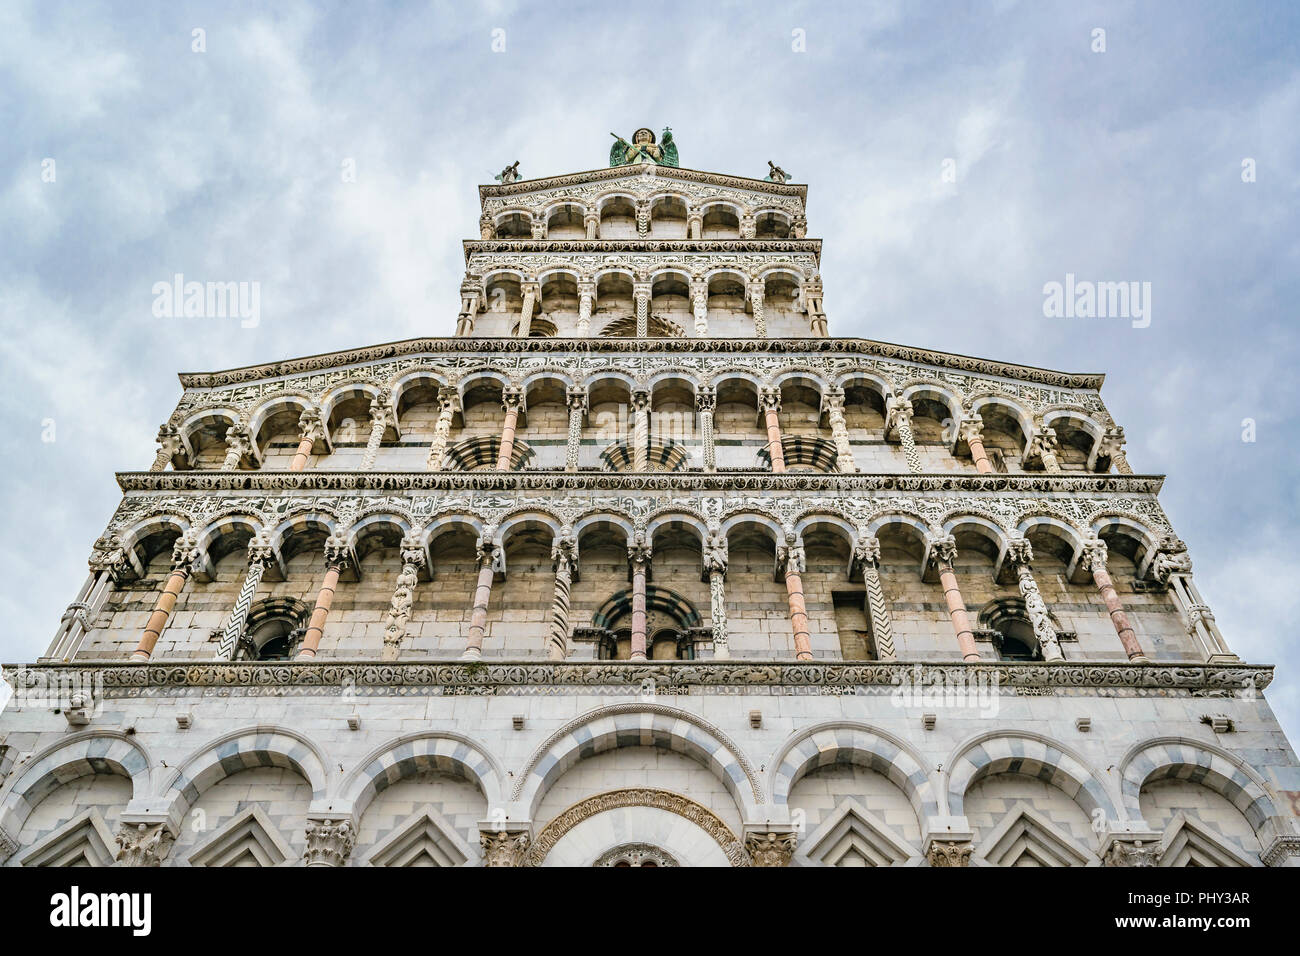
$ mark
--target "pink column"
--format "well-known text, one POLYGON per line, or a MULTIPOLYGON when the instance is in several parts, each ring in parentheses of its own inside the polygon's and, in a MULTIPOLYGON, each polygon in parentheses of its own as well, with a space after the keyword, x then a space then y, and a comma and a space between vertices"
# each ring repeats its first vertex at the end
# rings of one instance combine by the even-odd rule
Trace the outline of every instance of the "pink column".
POLYGON ((493 584, 495 551, 493 544, 480 542, 478 548, 479 571, 476 586, 471 616, 471 621, 464 658, 471 660, 481 659, 486 629, 488 608, 493 584))
POLYGON ((955 544, 950 536, 933 543, 932 559, 936 563, 950 618, 964 661, 979 661, 979 654, 975 645, 972 628, 963 598, 959 589, 952 563, 956 556, 955 544))
POLYGON ((963 422, 961 426, 961 436, 968 444, 972 458, 978 473, 985 474, 992 473, 993 469, 982 441, 982 420, 974 419, 963 422))
POLYGON ((173 569, 149 619, 137 647, 132 655, 132 660, 144 661, 150 658, 157 641, 171 614, 190 571, 190 566, 187 562, 173 569))
POLYGON ((804 552, 801 544, 793 544, 783 548, 777 557, 785 566, 785 582, 796 657, 800 660, 812 660, 809 625, 801 576, 804 565, 804 552))
POLYGON ((309 435, 301 440, 292 463, 291 461, 290 470, 295 472, 304 470, 311 454, 314 444, 314 436, 309 435))
POLYGON ((327 569, 312 612, 311 617, 296 659, 301 660, 314 658, 317 654, 324 628, 341 572, 347 562, 342 549, 329 547, 326 554, 327 569))
POLYGON ((1134 630, 1131 625, 1107 569, 1107 550, 1104 541, 1098 539, 1084 543, 1083 558, 1085 568, 1091 570, 1098 592, 1106 606, 1121 643, 1130 661, 1147 661, 1146 657, 1138 644, 1134 630))
POLYGON ((632 567, 632 625, 630 659, 636 661, 643 661, 647 659, 647 626, 646 593, 647 566, 650 559, 650 548, 642 544, 635 544, 629 547, 629 557, 632 567))
POLYGON ((771 461, 771 468, 774 473, 781 473, 786 472, 778 414, 780 407, 780 390, 773 389, 764 391, 759 400, 763 403, 768 440, 768 448, 771 461))
POLYGON ((505 415, 499 452, 496 468, 501 471, 510 471, 519 410, 522 399, 522 395, 518 390, 506 388, 503 393, 503 404, 505 415))

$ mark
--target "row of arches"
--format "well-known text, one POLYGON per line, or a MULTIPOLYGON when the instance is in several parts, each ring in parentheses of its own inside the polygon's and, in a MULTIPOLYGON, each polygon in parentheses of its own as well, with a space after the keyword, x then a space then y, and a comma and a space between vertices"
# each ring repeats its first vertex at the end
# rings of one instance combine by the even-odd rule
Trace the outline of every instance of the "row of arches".
POLYGON ((491 455, 441 457, 464 441, 501 439, 503 403, 517 403, 514 438, 537 451, 515 467, 625 470, 600 459, 610 445, 631 440, 637 409, 645 408, 647 439, 683 449, 664 470, 707 467, 711 456, 718 467, 760 471, 771 467, 765 411, 775 407, 789 466, 817 471, 846 470, 838 449, 847 444, 856 471, 896 471, 903 463, 900 427, 907 427, 926 471, 961 471, 977 467, 972 436, 997 471, 1045 470, 1100 472, 1126 467, 1121 429, 1081 405, 1031 409, 1013 396, 994 392, 965 396, 943 383, 915 380, 896 389, 880 376, 848 372, 830 380, 818 373, 793 369, 767 379, 741 369, 720 371, 706 381, 681 371, 666 370, 644 382, 610 369, 579 381, 565 371, 541 369, 517 383, 502 371, 482 367, 452 381, 434 369, 413 369, 384 384, 363 380, 339 385, 318 396, 297 392, 278 393, 248 410, 222 404, 193 409, 164 428, 161 467, 186 468, 230 467, 232 446, 237 448, 237 468, 286 467, 306 435, 317 435, 311 447, 318 467, 354 468, 361 453, 333 458, 339 448, 366 446, 378 434, 376 449, 394 468, 491 467, 497 460, 491 455), (902 425, 895 407, 910 410, 902 425), (428 454, 441 441, 438 462, 428 454))
POLYGON ((533 507, 493 516, 454 510, 425 520, 385 507, 346 518, 322 509, 298 510, 269 521, 258 513, 230 511, 195 527, 185 516, 161 512, 141 519, 116 538, 118 592, 108 598, 86 647, 121 654, 114 641, 135 640, 141 614, 177 567, 196 582, 173 594, 180 623, 168 626, 165 656, 203 655, 214 629, 230 628, 232 596, 255 553, 264 568, 245 600, 257 602, 240 626, 245 656, 266 659, 290 656, 305 632, 322 570, 337 565, 334 618, 319 620, 322 652, 337 656, 452 656, 464 651, 476 625, 490 652, 511 656, 627 658, 632 655, 637 593, 648 611, 641 630, 652 659, 690 659, 709 651, 781 658, 799 649, 800 611, 813 656, 848 659, 952 659, 972 649, 953 640, 953 626, 939 598, 956 589, 974 617, 969 639, 988 645, 974 654, 1016 660, 1052 659, 1057 641, 1078 642, 1061 655, 1113 660, 1132 647, 1116 639, 1113 601, 1097 591, 1099 570, 1115 580, 1145 650, 1171 660, 1205 659, 1206 651, 1189 637, 1180 607, 1152 576, 1156 558, 1177 545, 1128 514, 1102 512, 1082 528, 1046 513, 1027 513, 1010 527, 981 514, 958 511, 931 525, 919 515, 890 510, 856 521, 832 510, 808 512, 786 526, 764 513, 732 510, 713 523, 695 513, 664 508, 642 523, 616 512, 595 509, 570 519, 533 507), (1031 612, 1038 607, 1023 585, 1028 561, 1051 638, 1031 612), (395 609, 403 614, 397 633, 378 638, 395 609), (564 598, 554 597, 562 554, 567 575, 564 598), (638 585, 633 556, 644 574, 638 585))
POLYGON ((615 187, 589 201, 573 197, 560 197, 537 211, 524 206, 506 206, 481 217, 481 239, 546 239, 559 240, 652 238, 657 239, 802 239, 806 233, 806 219, 778 205, 749 205, 727 199, 714 199, 701 202, 667 189, 644 197, 615 187))
MULTIPOLYGON (((78 733, 44 748, 16 767, 0 793, 0 828, 26 846, 41 840, 42 803, 93 774, 130 782, 110 793, 135 815, 182 825, 213 787, 250 769, 281 768, 298 780, 302 817, 349 819, 365 828, 367 810, 389 788, 441 774, 472 786, 477 819, 492 819, 492 808, 514 807, 515 819, 539 832, 564 808, 551 794, 581 792, 573 774, 585 764, 601 762, 600 779, 617 784, 621 768, 607 758, 644 749, 675 754, 704 769, 718 783, 716 799, 697 793, 729 826, 782 816, 781 807, 816 816, 799 838, 808 852, 820 843, 827 815, 803 800, 802 781, 822 778, 821 790, 858 797, 894 793, 912 820, 895 818, 887 829, 871 813, 860 813, 860 835, 879 846, 873 826, 919 857, 919 835, 937 819, 970 818, 987 845, 976 847, 1000 865, 1035 865, 1018 854, 991 854, 1026 802, 1043 808, 1042 793, 1059 818, 1077 814, 1083 828, 1049 824, 1037 835, 1059 843, 1065 852, 1032 855, 1041 866, 1097 863, 1098 837, 1110 830, 1166 831, 1178 817, 1191 817, 1197 832, 1211 832, 1210 862, 1257 866, 1281 819, 1270 785, 1248 763, 1214 744, 1175 735, 1132 742, 1123 753, 1105 754, 1107 768, 1060 741, 1033 731, 1006 728, 978 733, 956 745, 950 753, 926 753, 910 742, 869 723, 839 719, 802 726, 757 763, 727 732, 689 711, 667 706, 630 703, 603 706, 566 723, 540 742, 518 768, 510 772, 488 744, 462 732, 432 729, 381 742, 362 755, 341 759, 300 732, 271 724, 230 730, 189 753, 158 760, 139 739, 107 730, 78 733), (1008 807, 987 796, 1020 797, 1008 807), (1197 787, 1213 796, 1198 798, 1197 787)), ((1198 865, 1207 854, 1179 852, 1177 865, 1198 865)), ((1040 812, 1022 815, 1031 827, 1043 823, 1040 812)), ((282 816, 285 808, 267 805, 268 816, 282 816)), ((459 834, 468 843, 477 837, 468 827, 459 834)))

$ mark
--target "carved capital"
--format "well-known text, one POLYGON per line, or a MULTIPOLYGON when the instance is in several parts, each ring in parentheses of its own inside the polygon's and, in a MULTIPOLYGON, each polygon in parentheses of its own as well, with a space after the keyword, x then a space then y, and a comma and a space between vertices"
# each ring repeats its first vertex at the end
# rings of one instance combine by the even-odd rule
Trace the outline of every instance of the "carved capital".
POLYGON ((712 387, 700 387, 696 395, 696 404, 698 412, 710 414, 714 412, 716 408, 716 393, 712 387))
POLYGON ((931 537, 929 544, 929 557, 931 562, 951 565, 956 559, 957 552, 954 535, 948 534, 940 536, 931 537))
POLYGON ((797 834, 789 831, 752 831, 745 834, 745 847, 756 867, 787 867, 797 847, 797 834))
POLYGON ((527 831, 510 831, 506 830, 484 831, 480 830, 480 845, 483 851, 485 867, 522 867, 528 850, 532 840, 527 831))
POLYGON ((968 841, 951 841, 935 840, 930 843, 926 853, 927 860, 931 867, 969 867, 974 845, 968 841))
POLYGON ((1033 551, 1030 542, 1020 534, 1010 539, 1007 552, 1007 559, 1017 566, 1030 566, 1033 561, 1033 551))
POLYGON ((1081 563, 1086 570, 1106 570, 1108 553, 1106 543, 1098 538, 1091 538, 1084 541, 1081 556, 1081 563))
POLYGON ((881 545, 879 539, 874 536, 863 536, 858 539, 853 552, 853 560, 860 565, 877 566, 881 556, 881 545))
POLYGON ((512 386, 505 386, 502 392, 502 402, 504 410, 509 411, 512 409, 517 410, 522 406, 524 395, 522 389, 512 386))
POLYGON ((1160 852, 1160 843, 1153 840, 1132 840, 1112 839, 1103 855, 1103 865, 1109 867, 1157 867, 1160 852))
POLYGON ((136 824, 122 823, 115 838, 118 848, 116 859, 119 865, 133 867, 158 867, 167 856, 174 842, 174 836, 164 823, 149 824, 141 822, 136 824))
POLYGON ((781 407, 781 392, 779 388, 775 387, 766 387, 761 390, 760 397, 761 405, 764 410, 780 411, 781 407))
POLYGON ((338 867, 344 865, 351 853, 355 844, 356 831, 350 820, 309 820, 306 827, 306 849, 304 855, 304 861, 307 866, 327 866, 338 867))

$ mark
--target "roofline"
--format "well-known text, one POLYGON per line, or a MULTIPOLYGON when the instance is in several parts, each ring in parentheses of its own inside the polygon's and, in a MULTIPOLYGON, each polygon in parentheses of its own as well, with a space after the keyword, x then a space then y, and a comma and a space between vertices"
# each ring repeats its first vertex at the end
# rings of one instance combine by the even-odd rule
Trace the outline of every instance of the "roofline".
MULTIPOLYGON (((488 197, 504 197, 561 188, 577 181, 587 182, 622 178, 629 175, 645 175, 632 165, 600 168, 533 179, 520 180, 509 184, 481 184, 478 188, 481 202, 488 197)), ((780 184, 765 180, 688 168, 655 165, 653 175, 657 178, 696 181, 788 196, 796 196, 806 202, 807 184, 788 183, 780 184)))
POLYGON ((474 338, 456 337, 421 337, 216 371, 177 373, 183 388, 219 388, 239 383, 284 377, 418 353, 547 352, 582 353, 653 351, 646 346, 674 351, 781 354, 847 352, 918 363, 1060 387, 1100 390, 1105 378, 1103 373, 1072 373, 860 338, 760 338, 740 339, 686 338, 604 339, 556 337, 523 340, 512 337, 474 338))

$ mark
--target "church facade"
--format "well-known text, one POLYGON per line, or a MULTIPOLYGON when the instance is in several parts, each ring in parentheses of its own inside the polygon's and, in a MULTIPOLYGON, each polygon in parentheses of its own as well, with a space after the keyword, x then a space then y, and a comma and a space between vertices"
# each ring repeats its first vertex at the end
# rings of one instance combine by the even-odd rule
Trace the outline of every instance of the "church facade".
POLYGON ((681 168, 671 131, 615 137, 607 169, 526 181, 514 165, 481 191, 480 236, 467 242, 456 334, 181 377, 183 392, 149 470, 119 473, 122 500, 90 552, 90 572, 41 660, 4 668, 14 694, 0 718, 0 860, 2 865, 261 866, 1294 866, 1300 863, 1300 766, 1264 696, 1274 669, 1236 657, 1195 585, 1190 557, 1157 500, 1162 478, 1134 472, 1095 376, 833 336, 822 303, 820 240, 807 237, 806 189, 773 164, 761 180, 681 168))

